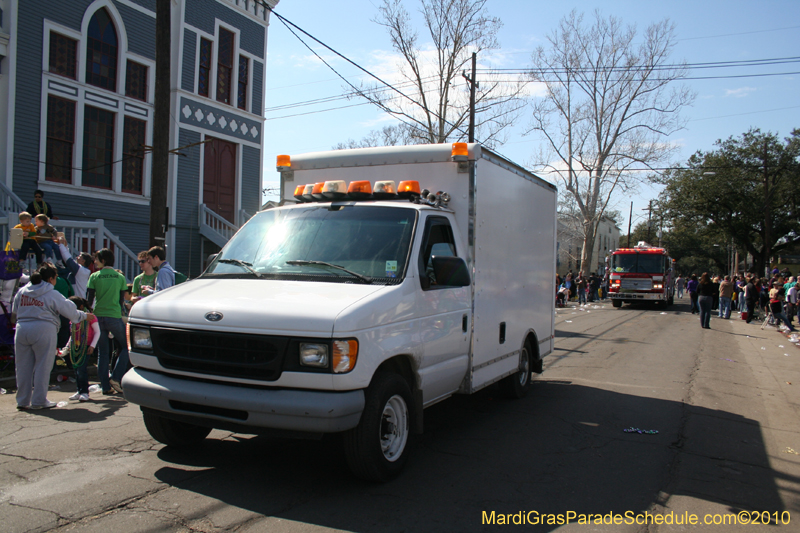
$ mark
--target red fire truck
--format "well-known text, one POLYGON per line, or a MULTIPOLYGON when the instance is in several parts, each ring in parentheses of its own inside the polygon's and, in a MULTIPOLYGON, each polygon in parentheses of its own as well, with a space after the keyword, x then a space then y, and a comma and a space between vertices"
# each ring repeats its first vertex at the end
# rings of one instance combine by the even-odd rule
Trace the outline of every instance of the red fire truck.
POLYGON ((672 304, 674 299, 673 262, 664 248, 650 246, 644 242, 639 242, 635 247, 618 249, 611 253, 609 296, 614 307, 621 307, 624 302, 651 302, 665 307, 672 304))

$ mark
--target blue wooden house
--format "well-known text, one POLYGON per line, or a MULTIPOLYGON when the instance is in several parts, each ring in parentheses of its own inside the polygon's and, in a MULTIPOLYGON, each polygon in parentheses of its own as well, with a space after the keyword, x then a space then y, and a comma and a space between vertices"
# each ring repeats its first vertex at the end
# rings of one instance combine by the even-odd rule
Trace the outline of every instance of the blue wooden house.
MULTIPOLYGON (((148 248, 151 158, 145 147, 152 144, 155 55, 155 0, 0 0, 0 123, 8 126, 0 132, 0 208, 7 217, 0 224, 4 229, 17 223, 16 216, 33 198, 33 190, 42 190, 58 219, 53 225, 64 231, 75 251, 91 251, 105 245, 115 250, 118 265, 130 280, 138 272, 135 253, 148 248)), ((261 195, 267 35, 270 10, 279 0, 171 0, 171 105, 170 146, 181 155, 171 155, 168 190, 169 224, 166 240, 168 258, 177 269, 193 277, 201 272, 204 256, 216 250, 260 207, 261 195)))

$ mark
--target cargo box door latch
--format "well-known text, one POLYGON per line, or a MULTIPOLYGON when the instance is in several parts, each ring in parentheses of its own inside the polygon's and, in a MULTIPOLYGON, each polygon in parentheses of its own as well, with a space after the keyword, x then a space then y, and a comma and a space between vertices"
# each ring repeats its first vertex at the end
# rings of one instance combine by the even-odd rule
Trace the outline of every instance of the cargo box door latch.
POLYGON ((467 332, 468 324, 468 315, 466 314, 465 313, 462 317, 462 331, 466 333, 467 332))
POLYGON ((500 344, 504 344, 506 339, 506 324, 505 322, 501 322, 499 326, 499 342, 500 344))

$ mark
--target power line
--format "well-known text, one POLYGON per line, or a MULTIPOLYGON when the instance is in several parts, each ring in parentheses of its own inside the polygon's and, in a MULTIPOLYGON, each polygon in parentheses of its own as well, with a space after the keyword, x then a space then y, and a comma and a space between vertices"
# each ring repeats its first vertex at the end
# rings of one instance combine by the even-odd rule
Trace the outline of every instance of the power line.
MULTIPOLYGON (((344 100, 359 96, 355 91, 342 94, 334 95, 303 101, 280 105, 272 107, 266 108, 264 112, 271 112, 288 109, 295 107, 301 107, 307 105, 313 105, 321 103, 327 103, 340 100, 344 100)), ((433 75, 422 79, 423 84, 427 84, 436 80, 439 76, 433 75)), ((413 81, 406 81, 395 85, 398 87, 414 86, 417 82, 413 81)), ((383 89, 376 89, 370 92, 378 93, 389 90, 385 88, 383 89)))
MULTIPOLYGON (((290 21, 278 13, 270 6, 261 0, 257 0, 267 9, 278 18, 291 33, 299 40, 317 57, 329 68, 355 91, 366 98, 362 91, 356 87, 337 71, 293 31, 289 26, 291 26, 343 59, 347 62, 414 104, 423 109, 455 130, 459 131, 463 134, 467 134, 464 130, 429 109, 427 109, 418 102, 395 87, 352 60, 342 54, 290 21)), ((381 103, 373 100, 369 101, 402 122, 406 122, 399 118, 400 113, 393 111, 381 103)))
POLYGON ((690 122, 709 120, 723 118, 755 114, 786 110, 800 108, 800 106, 792 106, 790 107, 778 108, 765 110, 748 112, 733 114, 726 115, 713 117, 708 117, 696 119, 691 119, 690 122))
POLYGON ((784 27, 763 30, 759 30, 744 32, 739 32, 726 34, 722 34, 709 36, 691 37, 687 38, 677 39, 676 42, 691 40, 708 39, 713 38, 744 35, 777 31, 800 28, 800 26, 792 26, 788 27, 784 27))
POLYGON ((488 68, 476 69, 480 72, 492 73, 497 72, 527 74, 534 71, 546 74, 551 73, 555 74, 570 73, 603 72, 625 72, 648 71, 646 72, 680 69, 685 68, 690 70, 695 69, 727 68, 761 66, 795 63, 800 63, 800 56, 793 57, 771 58, 748 60, 724 61, 674 64, 642 65, 612 66, 607 67, 599 66, 593 67, 547 68, 526 67, 504 68, 488 68))

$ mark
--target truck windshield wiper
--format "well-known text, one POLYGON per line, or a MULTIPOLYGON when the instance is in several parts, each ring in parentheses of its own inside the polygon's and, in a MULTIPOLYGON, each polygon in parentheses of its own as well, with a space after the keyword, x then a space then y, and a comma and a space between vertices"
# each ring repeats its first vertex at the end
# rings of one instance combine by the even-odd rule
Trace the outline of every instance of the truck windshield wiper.
POLYGON ((261 274, 252 268, 252 264, 242 260, 238 259, 219 259, 218 262, 228 264, 234 264, 240 266, 253 274, 260 279, 261 274))
POLYGON ((356 273, 341 266, 322 261, 300 260, 293 260, 289 261, 286 261, 286 264, 297 266, 313 266, 333 268, 343 271, 357 278, 366 283, 371 283, 371 281, 363 275, 356 273))

